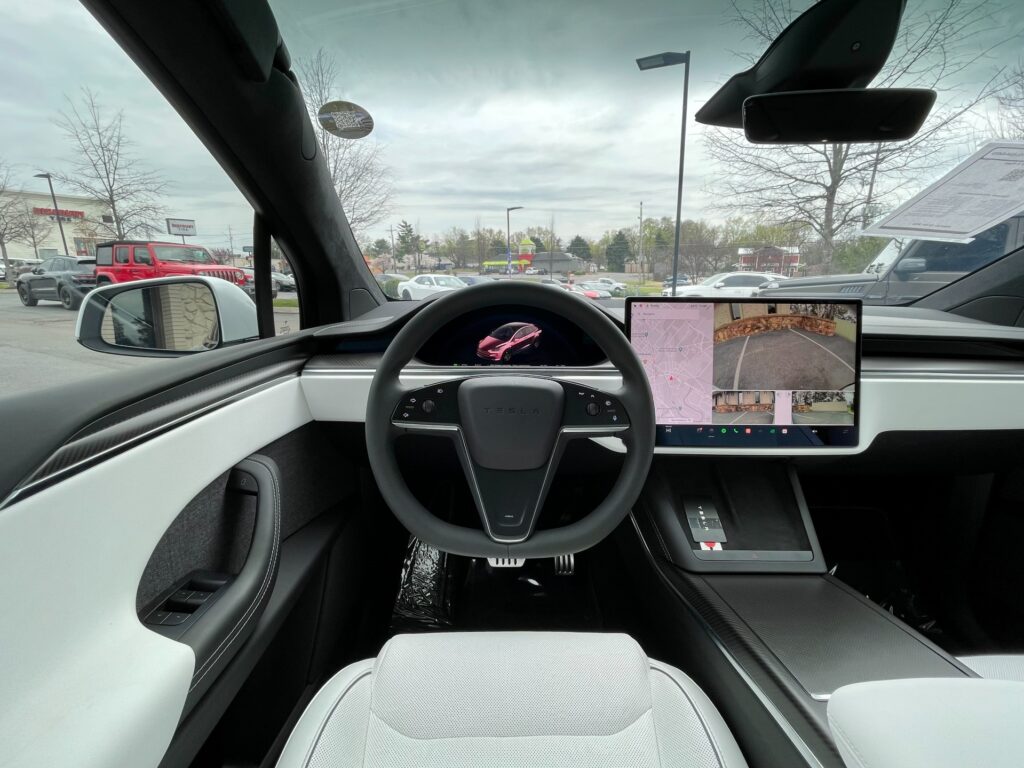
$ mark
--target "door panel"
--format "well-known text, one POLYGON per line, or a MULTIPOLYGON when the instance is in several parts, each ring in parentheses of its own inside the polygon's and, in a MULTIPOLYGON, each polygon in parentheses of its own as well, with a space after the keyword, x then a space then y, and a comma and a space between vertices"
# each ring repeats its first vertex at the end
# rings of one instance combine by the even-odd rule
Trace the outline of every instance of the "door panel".
POLYGON ((6 610, 0 632, 0 701, 18 701, 19 707, 0 707, 0 743, 4 744, 5 765, 74 765, 83 767, 121 765, 129 755, 132 766, 157 766, 181 718, 196 668, 195 654, 188 645, 159 635, 141 624, 136 613, 137 590, 147 564, 161 537, 185 506, 219 475, 267 444, 312 420, 297 379, 289 379, 198 417, 14 503, 0 511, 0 561, 15 578, 0 583, 0 598, 6 610))

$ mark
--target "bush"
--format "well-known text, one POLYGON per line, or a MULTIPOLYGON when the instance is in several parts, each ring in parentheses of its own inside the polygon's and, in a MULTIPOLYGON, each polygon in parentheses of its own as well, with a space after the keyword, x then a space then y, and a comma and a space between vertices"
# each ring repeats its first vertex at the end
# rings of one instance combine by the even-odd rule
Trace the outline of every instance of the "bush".
POLYGON ((384 282, 382 288, 385 295, 391 298, 399 298, 398 291, 398 287, 399 281, 396 279, 389 279, 384 282))

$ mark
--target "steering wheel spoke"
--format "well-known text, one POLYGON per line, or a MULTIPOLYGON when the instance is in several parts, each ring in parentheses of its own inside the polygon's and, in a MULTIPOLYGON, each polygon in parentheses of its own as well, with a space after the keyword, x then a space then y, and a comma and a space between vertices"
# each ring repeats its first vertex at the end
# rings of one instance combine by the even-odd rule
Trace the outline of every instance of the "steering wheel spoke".
POLYGON ((391 423, 394 434, 409 433, 455 433, 460 425, 459 417, 458 390, 463 379, 455 379, 417 388, 408 388, 402 387, 398 393, 397 403, 392 414, 391 423))

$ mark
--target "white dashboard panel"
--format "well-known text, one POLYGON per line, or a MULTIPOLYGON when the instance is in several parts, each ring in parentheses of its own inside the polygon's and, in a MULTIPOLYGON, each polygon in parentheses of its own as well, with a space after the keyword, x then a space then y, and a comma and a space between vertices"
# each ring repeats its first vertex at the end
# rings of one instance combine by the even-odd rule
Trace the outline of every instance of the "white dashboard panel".
MULTIPOLYGON (((1024 409, 1020 405, 1024 389, 1024 371, 992 370, 963 366, 963 370, 870 370, 863 373, 860 385, 860 444, 856 447, 787 448, 655 448, 656 454, 703 455, 837 456, 860 453, 867 449, 880 433, 891 431, 992 430, 1024 429, 1024 409)), ((300 380, 312 417, 319 421, 364 422, 368 393, 374 370, 309 367, 303 373, 300 380)), ((544 369, 543 373, 559 379, 611 391, 622 384, 618 373, 611 369, 544 369)), ((508 374, 509 370, 500 368, 469 371, 465 368, 410 368, 402 374, 403 383, 420 386, 473 374, 508 374)), ((617 438, 594 438, 595 442, 611 450, 625 450, 617 438)))

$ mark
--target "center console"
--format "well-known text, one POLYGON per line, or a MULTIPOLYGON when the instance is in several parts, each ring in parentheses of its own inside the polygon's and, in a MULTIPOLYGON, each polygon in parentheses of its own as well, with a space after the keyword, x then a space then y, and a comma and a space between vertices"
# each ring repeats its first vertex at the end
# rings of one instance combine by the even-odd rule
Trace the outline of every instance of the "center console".
MULTIPOLYGON (((643 552, 672 600, 682 603, 695 628, 713 638, 715 651, 728 661, 822 765, 840 765, 825 715, 827 704, 834 691, 852 683, 910 678, 963 678, 975 676, 970 670, 908 626, 829 574, 794 468, 785 459, 656 457, 643 495, 633 511, 633 524, 643 552)), ((685 658, 687 665, 709 665, 706 649, 699 657, 685 658)))

